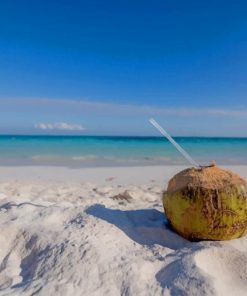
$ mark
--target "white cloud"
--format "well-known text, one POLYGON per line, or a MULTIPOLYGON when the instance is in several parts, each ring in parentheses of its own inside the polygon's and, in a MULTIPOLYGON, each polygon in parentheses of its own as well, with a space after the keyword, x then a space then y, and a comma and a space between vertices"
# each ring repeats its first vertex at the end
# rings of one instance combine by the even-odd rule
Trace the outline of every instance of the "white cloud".
POLYGON ((79 124, 71 124, 63 122, 58 122, 60 123, 41 123, 35 124, 35 128, 36 128, 44 130, 57 130, 74 131, 82 131, 86 129, 81 125, 79 124))

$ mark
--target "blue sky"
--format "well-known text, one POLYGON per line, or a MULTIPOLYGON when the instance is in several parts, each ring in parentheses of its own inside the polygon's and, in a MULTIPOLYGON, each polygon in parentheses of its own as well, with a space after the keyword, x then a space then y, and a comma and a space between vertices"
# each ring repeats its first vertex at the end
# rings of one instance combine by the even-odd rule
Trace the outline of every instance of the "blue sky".
POLYGON ((150 117, 156 117, 173 135, 212 136, 247 136, 247 14, 247 3, 243 1, 147 1, 143 0, 93 1, 20 1, 9 0, 0 2, 0 134, 58 134, 62 133, 73 134, 155 135, 156 133, 146 120, 150 117))

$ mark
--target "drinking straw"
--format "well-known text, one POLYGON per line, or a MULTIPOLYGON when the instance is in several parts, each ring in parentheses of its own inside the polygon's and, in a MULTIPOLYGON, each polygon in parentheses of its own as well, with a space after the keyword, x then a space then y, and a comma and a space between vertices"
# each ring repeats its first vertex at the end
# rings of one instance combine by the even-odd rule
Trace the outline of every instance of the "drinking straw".
POLYGON ((189 154, 171 137, 168 132, 166 132, 152 117, 149 121, 153 126, 159 130, 161 134, 167 138, 174 146, 185 158, 192 166, 197 168, 201 168, 201 167, 197 162, 193 160, 189 154))

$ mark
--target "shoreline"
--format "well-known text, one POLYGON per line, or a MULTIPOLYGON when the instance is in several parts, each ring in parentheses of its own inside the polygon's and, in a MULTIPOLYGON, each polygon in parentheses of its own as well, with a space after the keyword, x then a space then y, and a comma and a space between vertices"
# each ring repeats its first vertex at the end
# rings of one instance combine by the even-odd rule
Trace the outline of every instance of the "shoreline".
MULTIPOLYGON (((165 186, 171 177, 180 171, 189 167, 190 166, 164 166, 160 165, 158 166, 152 166, 114 167, 80 168, 49 166, 0 166, 0 182, 22 181, 27 182, 57 182, 84 183, 89 182, 102 185, 113 184, 125 185, 132 184, 140 185, 147 183, 153 183, 165 186)), ((236 165, 234 166, 220 166, 223 168, 232 170, 247 180, 247 165, 236 165)))

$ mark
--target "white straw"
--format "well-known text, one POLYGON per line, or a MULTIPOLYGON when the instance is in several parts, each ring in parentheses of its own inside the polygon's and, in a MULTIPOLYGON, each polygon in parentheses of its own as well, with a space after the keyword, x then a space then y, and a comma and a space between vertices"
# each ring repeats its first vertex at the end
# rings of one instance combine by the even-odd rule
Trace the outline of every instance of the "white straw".
POLYGON ((200 165, 196 163, 184 149, 168 134, 152 117, 150 120, 149 120, 151 124, 159 130, 161 134, 165 136, 175 147, 186 159, 190 164, 194 167, 200 168, 200 165))

